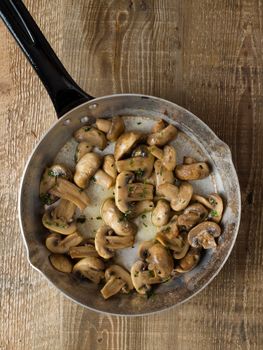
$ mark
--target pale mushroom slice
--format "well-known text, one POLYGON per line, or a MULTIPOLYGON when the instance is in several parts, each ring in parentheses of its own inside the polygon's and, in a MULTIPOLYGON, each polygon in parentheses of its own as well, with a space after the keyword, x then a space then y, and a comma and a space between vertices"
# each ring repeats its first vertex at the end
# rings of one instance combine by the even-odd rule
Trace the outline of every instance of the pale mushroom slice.
POLYGON ((115 188, 115 202, 118 209, 123 213, 131 212, 132 215, 133 202, 140 201, 149 200, 153 200, 153 185, 149 184, 139 183, 133 183, 135 176, 132 172, 124 171, 117 176, 115 188))
POLYGON ((71 273, 72 271, 73 266, 72 263, 69 258, 64 255, 60 254, 51 254, 49 257, 50 262, 55 269, 61 272, 67 273, 71 273))
POLYGON ((145 262, 138 260, 132 265, 131 270, 131 278, 133 285, 135 289, 138 293, 143 295, 147 294, 150 290, 151 289, 151 285, 154 284, 161 283, 162 279, 158 276, 154 276, 154 272, 150 270, 149 271, 147 265, 145 262))
POLYGON ((77 185, 78 186, 83 189, 88 186, 88 184, 91 179, 97 171, 99 168, 101 164, 101 158, 98 154, 91 152, 86 154, 85 154, 76 165, 76 168, 74 176, 74 181, 77 185))
POLYGON ((137 231, 137 228, 135 224, 129 221, 128 220, 127 216, 120 211, 115 204, 115 200, 111 198, 107 198, 104 202, 101 208, 101 216, 104 221, 106 225, 110 226, 117 235, 124 236, 128 236, 135 235, 137 231))
POLYGON ((106 174, 107 174, 115 181, 116 178, 118 174, 117 171, 114 156, 111 154, 107 154, 109 155, 105 155, 103 162, 102 168, 106 174))
POLYGON ((174 177, 173 172, 166 169, 160 160, 156 160, 154 164, 155 173, 156 177, 156 193, 159 194, 160 194, 159 189, 162 184, 173 184, 174 180, 174 177))
POLYGON ((166 127, 166 124, 164 120, 162 119, 160 119, 156 121, 153 126, 151 130, 152 133, 156 133, 162 130, 166 127))
POLYGON ((161 130, 155 133, 151 134, 147 137, 147 142, 150 146, 152 145, 163 146, 172 141, 176 138, 177 134, 177 128, 172 125, 168 125, 168 126, 161 130))
POLYGON ((191 246, 195 248, 203 247, 205 249, 215 248, 217 245, 214 238, 219 237, 221 233, 221 229, 219 225, 217 223, 209 221, 206 221, 199 224, 190 230, 188 234, 188 241, 191 246))
POLYGON ((115 146, 114 155, 116 161, 120 160, 123 156, 130 152, 135 145, 141 140, 143 135, 141 133, 135 132, 126 132, 120 136, 116 142, 115 146))
POLYGON ((154 275, 160 277, 163 281, 168 279, 171 275, 174 265, 172 256, 170 252, 163 245, 158 242, 158 243, 153 244, 148 250, 148 255, 146 259, 145 259, 148 264, 148 269, 149 271, 153 271, 154 275))
MULTIPOLYGON (((179 215, 177 220, 177 224, 180 229, 180 230, 184 230, 188 231, 193 227, 206 219, 208 215, 208 211, 207 210, 202 204, 198 203, 195 203, 190 205, 184 210, 183 214, 179 215)), ((192 199, 195 196, 193 195, 192 199)))
POLYGON ((110 176, 104 171, 100 169, 94 174, 93 179, 93 181, 99 185, 107 189, 111 188, 114 184, 115 183, 114 179, 110 176))
POLYGON ((84 141, 79 143, 78 144, 76 148, 75 157, 75 162, 78 163, 81 158, 86 154, 92 151, 93 147, 87 142, 84 141))
POLYGON ((132 280, 130 275, 125 269, 118 265, 112 265, 105 271, 105 275, 106 283, 102 289, 101 290, 102 296, 106 299, 107 299, 116 294, 120 292, 128 294, 133 288, 132 280))
POLYGON ((155 226, 160 227, 165 225, 169 222, 171 210, 169 203, 165 200, 162 199, 158 200, 156 207, 153 209, 152 216, 151 215, 152 222, 155 226))
POLYGON ((180 211, 186 208, 188 205, 192 197, 193 193, 193 188, 191 184, 187 182, 182 182, 179 187, 176 186, 169 183, 165 183, 159 186, 158 188, 158 192, 160 195, 165 197, 165 199, 169 201, 172 209, 175 211, 180 211))
POLYGON ((110 119, 105 119, 99 118, 97 119, 96 120, 96 124, 95 122, 97 129, 98 129, 103 132, 107 134, 111 127, 112 122, 111 121, 110 119))
POLYGON ((164 148, 163 153, 163 157, 162 162, 164 166, 167 170, 172 171, 175 169, 176 165, 176 151, 174 147, 170 145, 166 145, 164 148))
POLYGON ((40 198, 43 204, 45 204, 49 205, 53 203, 57 200, 57 197, 48 192, 56 185, 56 183, 58 178, 64 178, 69 180, 72 178, 72 174, 70 170, 65 166, 61 164, 54 164, 51 166, 46 168, 42 176, 40 184, 40 188, 39 192, 40 194, 40 198))
POLYGON ((210 175, 210 170, 208 164, 205 162, 195 162, 197 163, 185 164, 177 165, 175 169, 175 174, 178 179, 190 181, 191 180, 199 180, 205 178, 210 175))
POLYGON ((62 254, 68 253, 70 248, 79 245, 83 240, 82 236, 77 232, 75 232, 63 238, 60 234, 54 233, 49 234, 47 237, 45 242, 47 249, 53 253, 62 254))
POLYGON ((51 213, 52 218, 56 219, 60 219, 68 223, 72 222, 74 214, 75 214, 76 206, 74 203, 64 199, 60 199, 59 203, 58 204, 51 213))
POLYGON ((134 235, 124 236, 120 236, 116 235, 114 231, 112 230, 110 226, 104 225, 102 225, 97 231, 95 237, 95 248, 99 255, 105 259, 109 259, 113 257, 115 253, 115 250, 130 247, 134 244, 134 235))
POLYGON ((201 248, 197 248, 191 247, 190 248, 186 255, 180 260, 179 261, 179 265, 174 270, 180 273, 185 273, 190 271, 194 269, 197 265, 200 260, 201 254, 201 248))
POLYGON ((70 201, 76 205, 80 210, 84 210, 88 205, 90 202, 89 198, 85 192, 72 183, 62 178, 58 178, 56 182, 56 184, 50 191, 50 193, 60 198, 70 201))
POLYGON ((208 216, 209 219, 217 223, 221 222, 223 211, 223 201, 221 197, 216 193, 213 193, 208 196, 208 200, 202 196, 195 194, 192 196, 193 201, 197 201, 205 206, 210 209, 210 212, 208 216))
POLYGON ((63 235, 69 235, 73 233, 77 230, 77 226, 75 222, 69 223, 64 219, 62 218, 55 218, 51 217, 50 212, 45 212, 42 218, 42 222, 43 226, 52 231, 59 233, 63 235))
POLYGON ((77 142, 81 142, 85 141, 86 142, 91 146, 97 147, 102 150, 106 147, 107 143, 107 140, 104 133, 96 128, 91 126, 85 126, 77 130, 74 134, 74 136, 77 142))
POLYGON ((69 250, 69 254, 72 259, 79 259, 91 256, 94 257, 99 257, 99 256, 93 244, 86 244, 81 246, 71 247, 69 250))
POLYGON ((107 133, 107 139, 112 142, 117 140, 120 135, 124 133, 125 129, 125 125, 122 117, 120 116, 114 116, 111 121, 111 124, 109 129, 107 133))
POLYGON ((74 265, 73 269, 73 273, 78 274, 81 276, 86 278, 93 282, 93 283, 98 284, 104 279, 104 270, 105 266, 103 261, 96 257, 92 257, 90 256, 82 259, 74 265))

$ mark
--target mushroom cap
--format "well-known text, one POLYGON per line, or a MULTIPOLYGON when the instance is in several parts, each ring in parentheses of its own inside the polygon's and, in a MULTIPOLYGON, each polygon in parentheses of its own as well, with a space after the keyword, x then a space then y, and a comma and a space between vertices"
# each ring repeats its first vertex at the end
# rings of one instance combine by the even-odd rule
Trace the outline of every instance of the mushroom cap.
POLYGON ((131 222, 129 222, 123 214, 123 213, 119 211, 115 204, 114 199, 110 198, 107 198, 102 205, 101 210, 101 215, 106 225, 110 226, 116 233, 118 235, 122 236, 126 236, 135 235, 137 231, 137 228, 135 224, 131 222))
POLYGON ((141 133, 135 132, 126 132, 120 136, 116 142, 115 146, 114 155, 116 161, 120 159, 125 155, 130 152, 137 142, 141 139, 143 135, 141 133))
POLYGON ((186 182, 182 182, 179 187, 179 189, 178 193, 176 197, 172 199, 170 203, 173 210, 178 211, 180 211, 186 208, 188 205, 192 197, 193 193, 193 187, 190 183, 186 182))
POLYGON ((83 189, 87 186, 89 181, 91 178, 97 171, 101 164, 101 158, 98 154, 91 152, 86 154, 85 154, 76 165, 76 170, 74 176, 74 181, 76 185, 83 189))
POLYGON ((111 125, 109 130, 107 134, 107 139, 110 141, 116 141, 120 135, 124 133, 125 129, 125 125, 122 117, 118 116, 114 116, 112 119, 111 125))
POLYGON ((107 299, 112 296, 120 292, 120 291, 124 293, 129 293, 129 291, 133 289, 133 286, 132 281, 130 275, 125 269, 118 265, 112 265, 105 271, 105 275, 106 283, 102 289, 101 288, 101 292, 104 298, 107 299))
POLYGON ((92 151, 93 147, 87 142, 84 141, 79 143, 78 144, 76 148, 75 157, 75 161, 76 163, 86 154, 92 151))
POLYGON ((174 259, 182 259, 187 253, 189 249, 189 243, 187 238, 187 234, 186 233, 182 233, 178 235, 177 240, 177 245, 176 249, 173 249, 173 255, 174 259))
POLYGON ((73 233, 77 230, 77 226, 75 222, 69 223, 68 224, 65 220, 58 218, 53 218, 51 217, 49 212, 45 212, 42 218, 42 222, 43 226, 52 231, 65 235, 69 235, 73 233))
POLYGON ((61 272, 68 273, 70 273, 72 270, 72 263, 69 258, 64 255, 60 254, 51 254, 49 257, 50 262, 55 269, 61 272))
POLYGON ((183 273, 188 272, 194 269, 198 263, 200 259, 201 255, 201 248, 197 248, 191 247, 190 248, 186 255, 179 261, 179 266, 174 269, 178 272, 183 273))
POLYGON ((216 193, 213 193, 208 196, 208 199, 204 198, 203 196, 197 195, 198 194, 193 195, 193 200, 194 200, 202 204, 211 210, 208 217, 209 217, 209 219, 217 223, 219 223, 221 220, 223 212, 223 201, 221 197, 216 193))
POLYGON ((217 223, 209 221, 206 221, 199 224, 190 230, 188 234, 188 241, 191 246, 195 248, 198 248, 202 246, 205 249, 207 249, 216 247, 216 243, 214 239, 214 237, 216 237, 220 236, 221 232, 221 228, 220 227, 217 223))
POLYGON ((111 154, 107 154, 109 155, 105 155, 102 168, 105 172, 106 173, 110 176, 111 176, 114 181, 118 175, 116 167, 115 162, 114 156, 111 154))
POLYGON ((151 134, 147 137, 147 143, 150 145, 164 146, 165 145, 176 138, 177 134, 177 130, 172 124, 169 125, 163 129, 155 133, 151 134))
POLYGON ((105 225, 102 225, 97 231, 95 237, 95 248, 99 255, 105 259, 109 259, 113 257, 114 255, 114 250, 108 247, 107 236, 110 230, 111 232, 112 230, 109 226, 105 225))
POLYGON ((157 204, 152 213, 151 219, 153 224, 158 227, 166 225, 169 221, 171 210, 169 203, 165 200, 163 199, 159 199, 161 200, 158 200, 157 204))
POLYGON ((175 169, 175 174, 178 179, 183 180, 197 180, 202 179, 210 175, 210 170, 208 164, 204 162, 197 162, 197 163, 177 165, 175 169))
POLYGON ((148 251, 148 258, 147 256, 146 261, 149 265, 148 264, 148 269, 154 271, 154 273, 160 277, 160 278, 164 279, 168 278, 171 274, 173 269, 173 259, 170 253, 163 245, 159 243, 156 243, 150 247, 148 251))
POLYGON ((53 253, 62 254, 68 253, 70 248, 76 246, 82 242, 83 240, 82 236, 77 232, 75 232, 63 238, 60 234, 54 233, 49 234, 47 237, 45 242, 46 244, 47 249, 53 253))
POLYGON ((177 223, 179 228, 185 230, 189 230, 197 224, 205 220, 208 214, 207 210, 202 204, 198 203, 194 203, 186 208, 184 211, 184 213, 178 216, 177 223))
POLYGON ((164 155, 164 151, 156 146, 154 144, 153 146, 149 146, 149 148, 148 148, 151 154, 156 158, 160 160, 163 160, 164 155))
POLYGON ((82 276, 87 278, 98 285, 100 282, 104 277, 104 271, 103 273, 104 268, 104 264, 102 260, 98 258, 94 257, 87 257, 83 259, 82 259, 74 265, 73 269, 73 273, 78 273, 82 276))
POLYGON ((103 132, 107 134, 110 129, 112 122, 110 119, 105 119, 97 118, 96 121, 96 125, 97 129, 98 129, 103 132))
POLYGON ((95 147, 95 146, 102 150, 105 148, 107 144, 107 140, 104 133, 96 128, 94 127, 89 126, 85 126, 77 130, 74 134, 74 136, 77 142, 81 142, 85 141, 90 145, 95 147))
POLYGON ((164 148, 163 153, 163 157, 162 161, 164 166, 167 170, 172 171, 175 169, 176 163, 176 152, 175 148, 171 145, 166 145, 164 148))
POLYGON ((111 188, 114 184, 114 179, 110 176, 104 171, 100 169, 94 174, 94 181, 98 184, 107 189, 111 188))
MULTIPOLYGON (((148 293, 151 288, 151 286, 150 285, 146 283, 145 278, 144 279, 145 275, 141 273, 147 269, 147 265, 145 262, 138 260, 132 265, 131 270, 131 279, 134 287, 137 292, 143 295, 148 293)), ((149 271, 145 272, 148 273, 149 273, 149 271)))

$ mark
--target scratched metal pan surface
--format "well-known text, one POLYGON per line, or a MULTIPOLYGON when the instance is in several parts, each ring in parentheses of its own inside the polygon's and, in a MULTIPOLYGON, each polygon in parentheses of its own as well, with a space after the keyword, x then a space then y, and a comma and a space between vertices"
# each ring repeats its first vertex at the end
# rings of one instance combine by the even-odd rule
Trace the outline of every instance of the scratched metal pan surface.
MULTIPOLYGON (((237 176, 232 161, 229 147, 224 143, 198 118, 188 111, 173 103, 155 97, 130 94, 121 94, 98 98, 79 106, 67 113, 48 130, 35 149, 26 167, 21 184, 19 204, 21 231, 27 248, 29 261, 34 267, 45 275, 49 281, 67 296, 76 302, 92 310, 120 315, 143 315, 160 311, 175 306, 191 298, 206 286, 218 273, 226 261, 233 247, 238 231, 240 216, 240 191, 237 176), (127 295, 119 294, 106 301, 102 298, 98 286, 88 281, 78 279, 72 274, 65 274, 55 270, 51 265, 48 258, 50 253, 45 246, 46 229, 41 224, 43 209, 39 199, 39 182, 44 169, 55 161, 62 162, 73 168, 76 143, 72 136, 77 129, 84 125, 92 125, 97 118, 109 118, 115 115, 120 115, 124 118, 127 130, 138 130, 142 132, 149 132, 154 121, 161 118, 177 127, 179 131, 178 136, 172 144, 176 147, 179 164, 185 155, 190 155, 200 160, 205 160, 211 165, 212 173, 208 178, 198 181, 192 181, 196 193, 205 194, 216 192, 223 196, 225 208, 222 223, 223 232, 219 239, 217 248, 205 251, 201 261, 195 269, 158 286, 153 296, 148 299, 135 293, 127 295)), ((85 209, 86 223, 79 226, 79 230, 86 236, 94 236, 94 231, 102 223, 95 219, 99 214, 100 205, 104 198, 112 196, 112 191, 107 191, 94 184, 87 190, 93 200, 93 205, 85 209)), ((151 223, 150 214, 144 219, 136 219, 139 230, 134 248, 124 249, 118 253, 117 261, 128 269, 137 258, 137 246, 140 241, 150 239, 155 236, 156 229, 151 223)), ((104 153, 112 152, 114 144, 105 149, 104 153)))

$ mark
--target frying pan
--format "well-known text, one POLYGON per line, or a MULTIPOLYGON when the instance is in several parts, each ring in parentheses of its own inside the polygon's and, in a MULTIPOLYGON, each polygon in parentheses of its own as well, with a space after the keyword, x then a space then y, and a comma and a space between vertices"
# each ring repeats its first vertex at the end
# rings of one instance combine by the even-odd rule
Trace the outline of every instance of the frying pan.
MULTIPOLYGON (((45 276, 57 288, 74 301, 88 308, 98 311, 121 315, 139 315, 152 313, 166 309, 184 302, 204 288, 218 273, 226 261, 233 247, 237 235, 241 211, 239 182, 232 162, 230 148, 218 138, 211 129, 193 114, 174 103, 155 97, 136 94, 119 94, 94 98, 83 91, 73 80, 55 54, 24 5, 20 0, 1 0, 0 5, 1 17, 30 62, 43 83, 54 105, 58 118, 57 122, 49 129, 39 142, 27 163, 21 183, 19 202, 19 216, 21 229, 30 264, 45 276), (49 254, 44 244, 46 233, 41 224, 43 209, 39 199, 39 182, 44 169, 56 159, 71 163, 74 145, 72 134, 80 127, 94 123, 97 117, 108 118, 114 115, 123 115, 129 128, 148 132, 153 121, 161 118, 174 125, 180 130, 179 135, 174 144, 178 151, 179 162, 185 154, 208 161, 212 169, 212 173, 208 178, 193 184, 195 190, 202 194, 217 192, 223 196, 225 208, 222 223, 222 232, 216 249, 207 250, 198 266, 192 271, 158 286, 153 296, 148 299, 135 293, 128 295, 118 295, 107 301, 103 300, 95 284, 79 280, 71 274, 64 274, 53 269, 49 262, 49 254)), ((135 260, 137 255, 125 250, 120 259, 126 267, 131 263, 130 253, 135 260)))

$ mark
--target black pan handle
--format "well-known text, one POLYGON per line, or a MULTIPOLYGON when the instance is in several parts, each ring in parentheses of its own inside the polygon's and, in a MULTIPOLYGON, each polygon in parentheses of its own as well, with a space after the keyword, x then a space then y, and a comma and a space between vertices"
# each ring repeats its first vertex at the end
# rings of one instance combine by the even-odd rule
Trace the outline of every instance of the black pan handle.
POLYGON ((52 101, 57 113, 58 117, 60 117, 69 110, 94 98, 87 94, 74 82, 56 55, 32 17, 21 0, 0 0, 0 16, 35 70, 45 87, 52 101))

